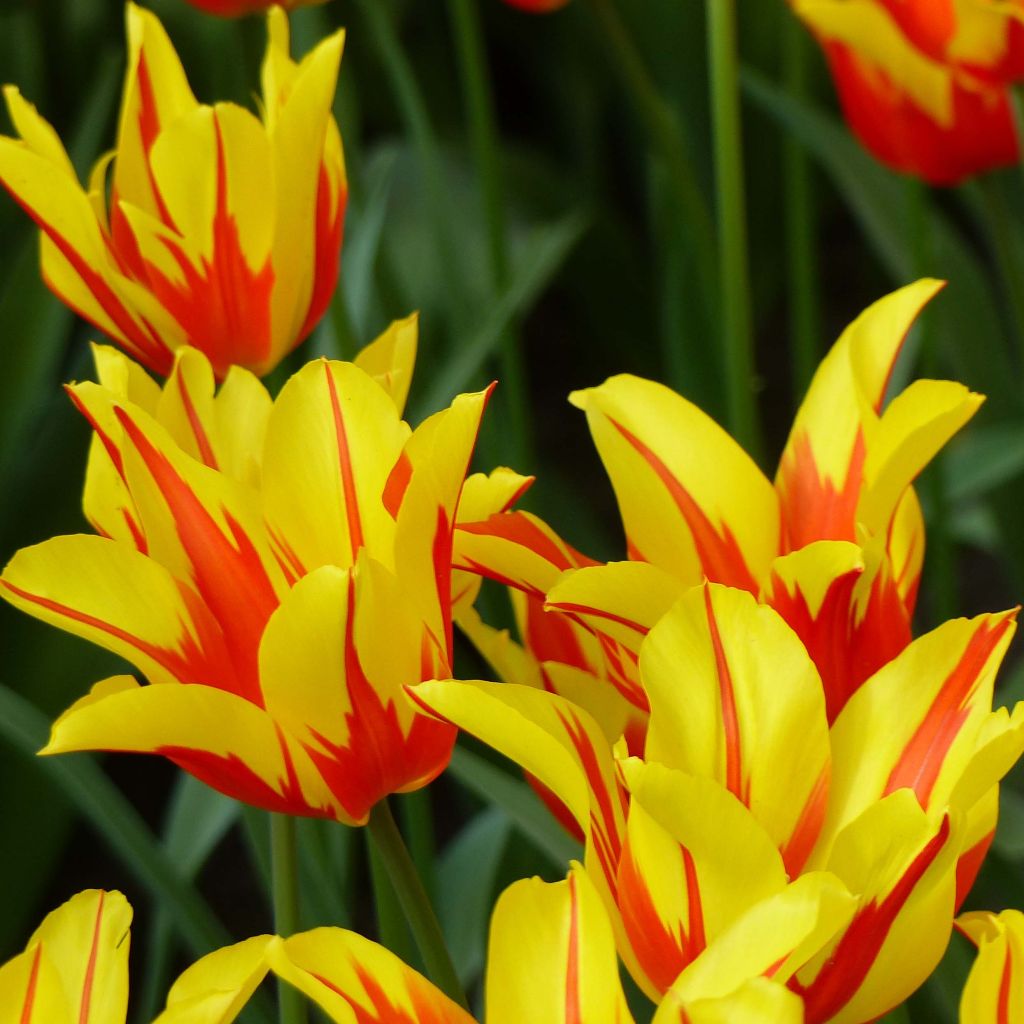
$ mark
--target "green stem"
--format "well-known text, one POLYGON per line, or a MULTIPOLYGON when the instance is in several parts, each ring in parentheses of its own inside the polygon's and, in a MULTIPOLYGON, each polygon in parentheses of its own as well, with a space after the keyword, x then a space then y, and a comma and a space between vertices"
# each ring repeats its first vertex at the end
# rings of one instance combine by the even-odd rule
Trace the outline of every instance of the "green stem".
POLYGON ((378 932, 378 940, 407 964, 417 967, 416 952, 406 920, 382 857, 376 845, 367 832, 367 850, 378 932))
MULTIPOLYGON (((816 253, 816 211, 811 183, 811 165, 803 145, 796 138, 786 138, 784 152, 786 226, 788 261, 790 330, 792 342, 793 393, 795 402, 800 401, 812 378, 820 358, 819 342, 820 310, 816 253)), ((797 101, 808 96, 809 47, 805 27, 788 11, 784 11, 784 61, 787 93, 797 101)))
POLYGON ((1024 287, 1021 283, 1024 279, 1024 259, 1015 239, 1013 231, 1014 218, 1002 190, 1002 181, 999 175, 989 174, 981 177, 978 182, 978 191, 984 211, 985 222, 998 267, 1000 278, 1010 309, 1013 321, 1013 332, 1018 356, 1024 362, 1024 287))
POLYGON ((740 100, 736 0, 707 0, 707 22, 719 237, 720 298, 725 361, 729 427, 736 438, 756 459, 761 452, 753 389, 754 379, 750 281, 748 262, 740 100))
MULTIPOLYGON (((498 148, 498 136, 492 86, 488 72, 483 34, 476 0, 449 0, 450 19, 457 54, 477 177, 481 190, 481 197, 488 238, 492 283, 495 295, 503 289, 508 279, 508 245, 504 187, 498 148)), ((524 358, 517 333, 510 328, 504 332, 501 342, 502 389, 510 412, 510 436, 513 449, 512 464, 522 468, 533 464, 531 427, 524 358)))
MULTIPOLYGON (((274 926, 277 934, 285 938, 300 931, 298 869, 295 819, 288 815, 271 813, 271 850, 273 889, 274 926)), ((303 1024, 307 1020, 306 1005, 302 994, 282 980, 279 984, 278 993, 281 1024, 303 1024)))
POLYGON ((468 1009, 468 1004, 446 946, 441 928, 386 800, 381 800, 371 812, 367 827, 391 880, 424 961, 429 976, 440 989, 461 1006, 468 1009))
POLYGON ((621 19, 613 0, 589 0, 610 50, 613 62, 657 153, 666 164, 671 189, 680 214, 690 233, 699 257, 696 264, 697 289, 713 307, 717 284, 713 270, 716 250, 714 223, 688 154, 692 151, 684 135, 684 125, 665 102, 621 19))

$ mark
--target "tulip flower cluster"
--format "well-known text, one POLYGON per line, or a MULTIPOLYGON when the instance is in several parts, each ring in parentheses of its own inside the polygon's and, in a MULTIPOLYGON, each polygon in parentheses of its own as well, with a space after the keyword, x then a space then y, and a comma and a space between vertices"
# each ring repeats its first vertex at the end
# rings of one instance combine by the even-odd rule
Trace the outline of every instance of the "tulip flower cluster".
MULTIPOLYGON (((340 134, 331 114, 343 38, 337 33, 294 62, 284 10, 270 10, 260 118, 232 104, 199 105, 158 19, 128 5, 129 62, 116 147, 81 188, 57 134, 13 88, 5 93, 19 139, 0 139, 0 181, 40 227, 42 272, 52 291, 126 350, 94 345, 96 381, 68 385, 68 397, 93 432, 82 503, 93 533, 53 538, 16 552, 0 576, 0 597, 26 613, 107 649, 136 670, 99 681, 56 720, 43 754, 93 750, 156 753, 227 796, 273 813, 366 825, 390 795, 424 788, 446 768, 460 729, 513 760, 585 851, 560 882, 520 879, 500 896, 491 919, 485 996, 487 1024, 632 1024, 618 963, 656 1006, 653 1023, 868 1024, 911 996, 941 960, 955 923, 980 951, 962 999, 965 1023, 1017 1020, 1024 1005, 1024 915, 959 912, 995 836, 1000 782, 1024 752, 1024 703, 993 711, 994 680, 1015 631, 1015 609, 946 622, 916 637, 912 628, 925 551, 925 527, 913 482, 983 401, 954 381, 918 380, 891 396, 894 367, 916 318, 942 284, 923 279, 875 303, 842 334, 815 374, 772 480, 705 412, 661 384, 624 374, 574 393, 616 494, 625 536, 624 559, 603 564, 578 551, 542 519, 513 507, 532 481, 510 470, 469 472, 491 388, 459 396, 414 428, 403 419, 419 343, 416 317, 396 322, 351 361, 311 360, 272 395, 260 379, 314 328, 330 302, 338 273, 346 190, 340 134), (489 625, 475 606, 485 577, 509 591, 520 641, 489 625), (477 646, 501 682, 457 679, 455 625, 477 646)), ((889 161, 939 182, 1016 154, 1004 85, 1016 75, 1021 30, 1010 2, 916 4, 800 0, 794 5, 825 42, 855 128, 889 161), (884 136, 868 104, 889 104, 884 136)), ((474 1024, 469 1011, 386 948, 352 931, 326 927, 290 935, 261 935, 204 956, 173 985, 158 1024, 231 1024, 270 973, 341 1023, 474 1024)), ((120 893, 88 889, 47 916, 22 953, 0 968, 0 1024, 125 1024, 131 908, 120 893)), ((233 16, 267 4, 195 0, 197 6, 233 16)))

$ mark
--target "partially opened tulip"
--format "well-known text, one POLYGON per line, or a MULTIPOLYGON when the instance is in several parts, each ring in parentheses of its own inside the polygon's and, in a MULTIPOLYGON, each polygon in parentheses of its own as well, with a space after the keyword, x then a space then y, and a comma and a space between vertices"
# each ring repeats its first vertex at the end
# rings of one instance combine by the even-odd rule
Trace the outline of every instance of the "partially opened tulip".
MULTIPOLYGON (((634 1024, 619 979, 614 934, 601 901, 588 875, 575 865, 565 881, 547 885, 535 877, 512 884, 499 898, 492 917, 485 987, 487 1024, 634 1024)), ((338 1024, 364 1020, 390 1024, 475 1024, 471 1016, 388 950, 355 933, 332 927, 299 934, 273 946, 267 954, 271 968, 317 1003, 338 1024)), ((802 1020, 799 999, 777 982, 767 981, 745 971, 747 956, 723 949, 716 964, 698 976, 679 980, 655 1015, 653 1024, 714 1024, 718 1022, 796 1024, 802 1020)))
POLYGON ((0 137, 0 181, 40 228, 42 275, 58 297, 155 372, 168 374, 177 349, 189 345, 204 353, 221 379, 235 363, 264 375, 309 334, 325 312, 337 280, 347 189, 340 137, 331 112, 343 42, 341 32, 322 42, 298 64, 290 58, 287 16, 277 7, 268 16, 269 43, 263 65, 261 118, 234 104, 202 105, 195 100, 180 62, 162 26, 154 15, 129 3, 127 10, 129 56, 116 149, 98 162, 84 190, 55 131, 12 86, 4 94, 19 139, 0 137))
POLYGON ((76 384, 68 391, 96 432, 84 505, 100 536, 59 537, 17 553, 0 578, 1 596, 30 613, 99 644, 129 660, 150 685, 124 675, 101 682, 57 721, 46 752, 101 749, 160 753, 224 793, 265 809, 363 823, 381 798, 427 785, 448 763, 456 730, 418 712, 404 694, 404 685, 452 673, 450 539, 487 392, 462 396, 412 431, 401 418, 415 351, 415 322, 395 325, 353 364, 315 360, 291 378, 273 404, 255 376, 236 367, 215 395, 212 369, 200 352, 183 348, 162 392, 124 357, 109 349, 100 353, 102 384, 76 384))
POLYGON ((615 922, 623 959, 641 987, 657 1000, 716 948, 758 949, 763 973, 801 995, 808 1023, 872 1021, 906 998, 932 971, 945 950, 955 911, 991 840, 998 782, 1024 750, 1024 703, 1011 714, 991 711, 995 673, 1013 633, 1013 613, 953 621, 914 641, 859 688, 830 728, 820 675, 799 638, 777 612, 741 589, 708 584, 688 590, 650 632, 640 651, 639 674, 651 708, 643 758, 625 758, 590 714, 557 694, 518 684, 429 682, 411 689, 416 701, 510 756, 562 802, 586 838, 586 865, 615 922))
MULTIPOLYGON (((47 916, 30 939, 24 952, 0 967, 0 1024, 125 1024, 129 993, 129 959, 131 907, 120 893, 91 890, 79 893, 47 916)), ((260 936, 210 954, 185 971, 169 992, 167 1007, 154 1024, 232 1024, 266 973, 265 955, 272 937, 260 936)))
POLYGON ((1001 3, 996 0, 928 0, 908 3, 895 0, 791 0, 792 6, 819 39, 829 62, 846 118, 861 142, 883 163, 938 185, 955 184, 967 177, 1018 161, 1019 142, 1012 112, 1009 84, 1024 77, 1024 9, 1018 0, 1001 3))
MULTIPOLYGON (((748 590, 775 608, 799 635, 823 679, 828 720, 833 722, 862 683, 908 645, 924 553, 924 527, 912 482, 950 437, 973 416, 983 400, 959 383, 918 380, 886 404, 886 389, 896 360, 918 312, 942 285, 922 280, 874 304, 843 333, 819 368, 798 413, 773 484, 731 437, 700 409, 662 385, 624 374, 570 397, 584 412, 619 503, 629 560, 599 565, 575 552, 542 522, 524 512, 505 513, 485 522, 463 524, 457 533, 456 565, 489 575, 540 602, 548 614, 543 634, 520 625, 527 648, 548 670, 546 688, 558 690, 562 677, 576 682, 564 693, 604 722, 631 721, 633 749, 648 707, 637 674, 638 649, 647 632, 687 588, 705 579, 748 590), (556 625, 564 643, 542 646, 534 637, 555 635, 556 625), (580 644, 580 625, 597 637, 597 646, 580 644)), ((469 633, 500 671, 512 663, 508 642, 464 615, 469 633)), ((521 667, 514 682, 530 682, 521 667)))
POLYGON ((980 912, 965 914, 958 918, 957 925, 978 947, 978 954, 964 988, 960 1008, 960 1024, 1020 1024, 1024 1019, 1024 914, 1012 908, 999 914, 980 912))

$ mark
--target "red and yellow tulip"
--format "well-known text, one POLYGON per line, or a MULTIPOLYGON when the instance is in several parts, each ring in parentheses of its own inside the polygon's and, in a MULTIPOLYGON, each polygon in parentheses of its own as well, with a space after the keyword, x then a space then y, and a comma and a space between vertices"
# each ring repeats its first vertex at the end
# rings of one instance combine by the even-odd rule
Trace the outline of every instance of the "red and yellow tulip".
POLYGON ((826 0, 791 0, 793 8, 820 40, 832 70, 846 118, 864 145, 882 162, 938 185, 954 184, 974 174, 1018 161, 1019 145, 1007 85, 1024 77, 1024 6, 1017 0, 826 0))
MULTIPOLYGON (((571 550, 547 526, 524 512, 507 513, 458 530, 455 564, 506 583, 546 610, 542 632, 520 615, 520 628, 531 657, 545 669, 542 684, 582 703, 618 739, 621 721, 631 721, 633 750, 647 710, 647 697, 636 672, 639 647, 647 632, 687 588, 705 579, 748 590, 776 609, 801 638, 821 676, 830 724, 863 682, 907 646, 924 552, 924 528, 912 481, 946 442, 975 412, 983 399, 956 382, 917 381, 883 407, 892 369, 915 317, 942 285, 923 280, 876 303, 844 332, 820 367, 798 412, 773 485, 739 446, 699 408, 660 384, 623 374, 572 396, 573 403, 584 410, 619 503, 630 561, 599 565, 571 550), (559 690, 563 678, 576 684, 559 690)), ((518 682, 532 681, 509 641, 463 615, 469 633, 491 660, 518 682)))
POLYGON ((1024 1019, 1024 914, 1017 910, 1007 910, 997 915, 986 912, 966 913, 956 920, 958 927, 978 946, 978 955, 965 985, 960 1006, 960 1024, 1020 1024, 1024 1019))
MULTIPOLYGON (((549 1024, 634 1024, 619 979, 614 935, 599 895, 585 872, 575 865, 565 881, 548 885, 536 878, 515 882, 499 899, 492 917, 485 989, 487 1024, 522 1024, 527 1021, 549 1024)), ((472 1017, 389 951, 355 933, 335 928, 323 928, 293 936, 270 947, 267 959, 274 972, 298 988, 340 1024, 363 1020, 377 1024, 475 1024, 472 1017)), ((654 1017, 654 1024, 716 1024, 720 1022, 796 1024, 802 1020, 799 999, 777 982, 766 981, 746 972, 750 952, 724 948, 701 975, 679 980, 654 1017)))
MULTIPOLYGON (((415 356, 416 324, 398 323, 360 356, 358 364, 314 360, 290 379, 274 403, 254 375, 235 366, 217 394, 210 363, 196 349, 181 349, 163 391, 112 348, 99 352, 100 382, 73 385, 68 392, 96 432, 84 506, 99 535, 59 537, 16 553, 0 579, 0 592, 11 604, 126 657, 150 685, 122 675, 99 683, 56 722, 46 753, 95 748, 160 753, 224 793, 269 809, 363 823, 374 804, 387 794, 423 787, 446 766, 455 730, 419 713, 403 692, 404 685, 451 673, 451 545, 456 513, 488 392, 462 396, 412 431, 400 418, 415 356)), ((469 486, 476 502, 503 501, 505 485, 479 476, 469 486)))
POLYGON ((263 66, 262 119, 235 104, 202 105, 195 100, 171 43, 156 16, 129 3, 127 10, 129 56, 116 149, 98 162, 83 189, 56 132, 12 86, 4 91, 18 138, 0 138, 0 181, 40 228, 42 273, 53 293, 151 369, 167 375, 179 347, 191 346, 205 353, 219 379, 235 364, 266 374, 313 329, 324 313, 337 280, 347 189, 339 130, 331 113, 344 35, 331 35, 297 64, 289 56, 289 31, 285 14, 275 7, 268 16, 269 42, 263 66))
POLYGON ((412 690, 417 702, 495 747, 523 767, 564 804, 586 838, 586 865, 614 917, 623 959, 644 991, 657 999, 698 964, 705 951, 730 943, 764 949, 763 973, 802 996, 808 1022, 869 1022, 901 1002, 929 975, 944 951, 959 898, 970 884, 993 832, 998 782, 1024 749, 1024 707, 991 713, 994 676, 1013 631, 1013 613, 950 622, 913 642, 858 689, 830 727, 820 675, 799 638, 775 611, 741 589, 706 583, 687 591, 650 632, 640 651, 639 674, 651 708, 643 758, 626 758, 592 716, 563 697, 527 685, 430 681, 412 690))
MULTIPOLYGON (((131 907, 120 893, 91 890, 79 893, 47 916, 30 939, 24 952, 0 967, 0 1024, 125 1024, 128 1004, 131 907)), ((210 954, 185 971, 169 992, 167 1007, 154 1024, 231 1024, 266 974, 265 954, 272 937, 260 936, 210 954)))

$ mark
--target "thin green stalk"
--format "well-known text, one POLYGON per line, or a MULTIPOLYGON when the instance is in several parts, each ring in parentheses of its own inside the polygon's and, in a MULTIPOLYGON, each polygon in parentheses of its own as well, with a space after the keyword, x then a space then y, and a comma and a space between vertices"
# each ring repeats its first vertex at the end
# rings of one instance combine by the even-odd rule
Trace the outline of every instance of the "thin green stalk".
MULTIPOLYGON (((271 851, 273 886, 274 925, 276 933, 286 938, 300 930, 299 907, 298 868, 295 818, 284 814, 271 814, 271 851)), ((306 1004, 303 995, 282 980, 279 984, 278 993, 280 1017, 281 1024, 304 1024, 307 1019, 306 1004)))
POLYGON ((371 812, 367 827, 390 877, 425 964, 429 976, 439 988, 460 1005, 468 1009, 468 1004, 446 946, 441 928, 386 800, 381 800, 371 812))
MULTIPOLYGON (((795 401, 800 401, 812 378, 820 358, 820 309, 816 246, 816 209, 811 181, 811 165, 804 147, 796 138, 787 137, 784 148, 784 162, 789 314, 792 345, 793 393, 795 401)), ((784 10, 784 43, 783 54, 787 94, 796 100, 807 99, 810 48, 804 27, 790 12, 784 10)))
POLYGON ((367 851, 377 924, 379 941, 406 963, 416 966, 416 952, 406 920, 382 857, 371 837, 367 832, 367 851))
POLYGON ((718 289, 714 273, 716 246, 714 224, 689 156, 690 148, 684 135, 684 125, 665 102, 619 15, 614 0, 590 0, 590 6, 596 17, 610 50, 614 65, 650 138, 653 149, 666 164, 670 185, 681 216, 691 236, 698 255, 696 268, 698 290, 712 306, 718 289))
POLYGON ((719 242, 720 298, 729 426, 734 436, 756 459, 760 453, 760 440, 753 388, 754 381, 750 278, 748 262, 740 100, 736 0, 707 0, 707 26, 714 143, 719 242))
MULTIPOLYGON (((476 0, 449 0, 449 12, 460 72, 477 178, 480 187, 484 218, 487 230, 492 282, 495 295, 504 288, 508 279, 508 244, 504 185, 498 149, 498 136, 491 79, 488 73, 483 32, 476 0)), ((502 392, 509 411, 510 435, 513 451, 513 465, 521 468, 533 465, 533 449, 525 366, 520 340, 515 330, 508 328, 501 338, 502 392)))
POLYGON ((408 847, 414 864, 429 898, 433 899, 436 893, 435 861, 436 857, 436 842, 433 811, 429 787, 402 796, 400 805, 401 817, 405 831, 409 838, 408 847))
POLYGON ((1013 333, 1019 358, 1024 363, 1024 285, 1024 257, 1014 238, 1014 219, 1002 190, 1002 181, 999 175, 989 174, 981 177, 977 183, 987 229, 998 267, 1001 282, 1008 301, 1013 321, 1013 333))

